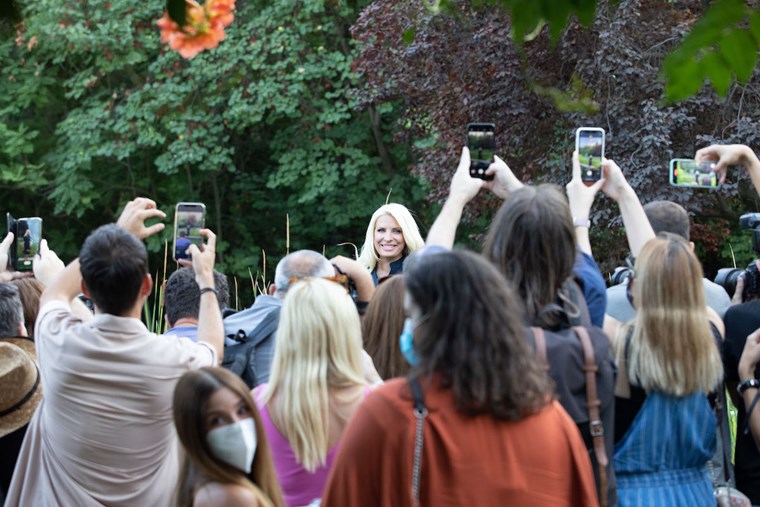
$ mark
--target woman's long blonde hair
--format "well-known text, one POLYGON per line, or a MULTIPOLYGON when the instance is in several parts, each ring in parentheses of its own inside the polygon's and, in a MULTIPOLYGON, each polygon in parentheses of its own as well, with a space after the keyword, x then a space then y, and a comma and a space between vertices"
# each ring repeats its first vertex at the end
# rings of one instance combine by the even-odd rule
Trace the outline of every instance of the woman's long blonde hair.
POLYGON ((299 463, 310 472, 325 463, 328 449, 331 389, 365 385, 361 364, 362 342, 360 320, 355 305, 343 287, 333 282, 320 279, 307 279, 298 282, 290 288, 282 308, 277 333, 277 341, 269 382, 262 396, 262 402, 269 405, 269 412, 275 425, 289 442, 299 463))
POLYGON ((371 271, 375 269, 379 257, 374 245, 374 234, 377 221, 381 216, 388 215, 394 218, 401 228, 405 243, 403 255, 405 256, 424 246, 424 240, 421 235, 417 225, 409 210, 403 205, 396 203, 391 203, 382 206, 376 210, 372 216, 365 235, 365 242, 362 247, 361 252, 357 260, 371 271))
POLYGON ((632 323, 622 327, 617 342, 618 363, 626 352, 625 338, 633 325, 633 331, 626 360, 628 376, 631 382, 647 390, 657 390, 673 396, 682 396, 697 392, 713 391, 723 378, 722 363, 706 312, 701 265, 685 241, 668 233, 651 240, 645 245, 636 260, 633 299, 636 309, 636 316, 632 323))

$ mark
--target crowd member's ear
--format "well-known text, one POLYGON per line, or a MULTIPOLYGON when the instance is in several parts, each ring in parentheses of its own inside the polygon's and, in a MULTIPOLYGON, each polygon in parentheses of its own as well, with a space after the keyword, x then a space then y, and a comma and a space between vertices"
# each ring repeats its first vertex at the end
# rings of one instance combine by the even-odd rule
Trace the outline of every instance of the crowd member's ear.
POLYGON ((82 279, 80 284, 80 288, 82 293, 86 298, 91 300, 92 299, 88 289, 83 279, 82 279))
POLYGON ((142 281, 140 289, 140 296, 148 297, 151 293, 153 288, 153 282, 152 277, 150 273, 146 273, 142 281))
POLYGON ((695 246, 694 242, 690 241, 688 243, 689 249, 692 253, 694 250, 695 246))
POLYGON ((25 326, 24 322, 19 322, 18 327, 18 336, 26 337, 28 336, 28 332, 25 326))
POLYGON ((268 289, 268 293, 270 296, 274 296, 276 292, 276 288, 275 284, 271 283, 268 289))

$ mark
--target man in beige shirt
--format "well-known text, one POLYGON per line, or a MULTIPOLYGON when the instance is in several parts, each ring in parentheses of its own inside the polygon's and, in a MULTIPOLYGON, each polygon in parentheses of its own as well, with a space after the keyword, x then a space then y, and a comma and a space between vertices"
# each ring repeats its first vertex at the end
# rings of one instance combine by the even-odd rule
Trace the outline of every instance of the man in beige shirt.
MULTIPOLYGON (((163 223, 145 227, 145 219, 165 216, 150 199, 137 198, 126 205, 118 223, 97 228, 86 240, 78 258, 48 285, 41 298, 36 336, 43 388, 46 395, 29 425, 5 505, 85 506, 108 505, 170 505, 179 473, 178 444, 172 420, 172 393, 177 379, 187 370, 218 364, 223 352, 223 325, 214 290, 215 235, 209 230, 202 231, 208 241, 202 251, 191 245, 192 264, 201 295, 197 344, 185 338, 162 336, 149 332, 139 318, 145 301, 152 289, 146 249, 140 240, 163 229, 163 223), (71 312, 70 302, 81 290, 93 300, 96 317, 85 323, 71 312)), ((44 278, 47 249, 43 248, 34 270, 38 278, 44 278)))

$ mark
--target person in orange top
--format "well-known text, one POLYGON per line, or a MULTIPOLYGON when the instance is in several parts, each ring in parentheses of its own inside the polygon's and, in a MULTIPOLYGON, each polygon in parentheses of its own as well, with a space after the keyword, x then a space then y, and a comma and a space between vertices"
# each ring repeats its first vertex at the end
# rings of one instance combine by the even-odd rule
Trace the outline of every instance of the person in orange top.
POLYGON ((405 310, 408 316, 400 341, 401 350, 413 367, 406 379, 391 380, 371 393, 357 410, 346 431, 323 496, 322 506, 360 506, 473 505, 568 506, 581 507, 598 505, 593 473, 587 451, 575 424, 553 396, 550 381, 527 344, 520 301, 496 268, 479 256, 469 252, 458 251, 426 255, 405 275, 405 310))

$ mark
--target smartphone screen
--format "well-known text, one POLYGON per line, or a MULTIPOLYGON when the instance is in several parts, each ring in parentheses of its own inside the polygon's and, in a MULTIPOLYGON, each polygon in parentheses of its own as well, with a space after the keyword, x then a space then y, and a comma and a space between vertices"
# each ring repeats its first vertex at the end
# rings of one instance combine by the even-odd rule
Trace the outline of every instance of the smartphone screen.
POLYGON ((33 267, 33 258, 38 253, 40 242, 42 235, 42 219, 35 217, 33 218, 24 218, 16 220, 15 243, 15 269, 18 271, 31 271, 33 267))
POLYGON ((673 159, 670 163, 669 177, 671 185, 681 187, 704 188, 718 188, 720 185, 718 181, 718 174, 712 171, 713 164, 710 160, 699 163, 692 159, 673 159))
POLYGON ((605 131, 600 128, 594 128, 584 127, 576 130, 576 151, 578 151, 581 170, 581 178, 584 183, 593 183, 601 179, 601 165, 604 157, 605 141, 605 131))
POLYGON ((490 179, 484 173, 494 161, 495 148, 494 123, 471 123, 467 125, 468 133, 468 141, 467 143, 470 153, 471 162, 470 167, 470 176, 483 179, 490 179))
POLYGON ((187 251, 191 244, 196 244, 199 248, 202 243, 202 238, 199 231, 205 227, 205 205, 201 203, 178 203, 175 210, 174 233, 174 246, 173 248, 175 260, 186 259, 191 259, 187 251))

